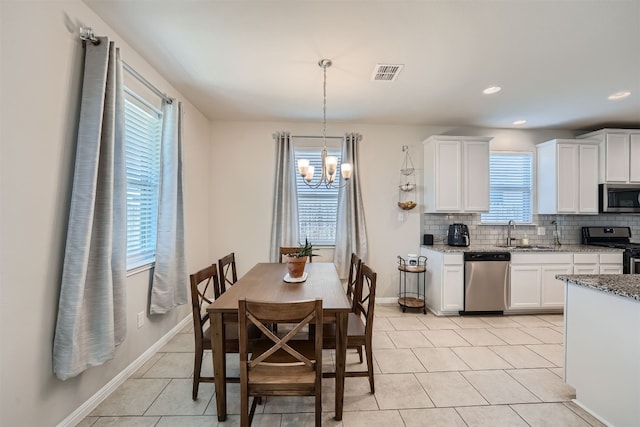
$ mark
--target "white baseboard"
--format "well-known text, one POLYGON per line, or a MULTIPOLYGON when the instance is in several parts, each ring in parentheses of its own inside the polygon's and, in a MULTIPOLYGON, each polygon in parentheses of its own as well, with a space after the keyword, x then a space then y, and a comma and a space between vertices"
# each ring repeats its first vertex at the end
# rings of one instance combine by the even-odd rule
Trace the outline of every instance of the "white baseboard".
POLYGON ((77 425, 126 380, 149 360, 159 350, 192 321, 192 315, 190 314, 162 337, 103 387, 57 425, 57 427, 73 427, 77 425))

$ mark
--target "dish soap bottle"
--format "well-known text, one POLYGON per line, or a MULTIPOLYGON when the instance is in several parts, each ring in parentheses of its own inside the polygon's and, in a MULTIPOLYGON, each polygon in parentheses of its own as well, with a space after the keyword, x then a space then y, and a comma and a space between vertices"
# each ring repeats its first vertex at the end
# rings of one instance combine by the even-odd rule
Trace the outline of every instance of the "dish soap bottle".
POLYGON ((521 241, 522 246, 528 246, 529 244, 529 243, 528 239, 527 234, 525 234, 521 241))

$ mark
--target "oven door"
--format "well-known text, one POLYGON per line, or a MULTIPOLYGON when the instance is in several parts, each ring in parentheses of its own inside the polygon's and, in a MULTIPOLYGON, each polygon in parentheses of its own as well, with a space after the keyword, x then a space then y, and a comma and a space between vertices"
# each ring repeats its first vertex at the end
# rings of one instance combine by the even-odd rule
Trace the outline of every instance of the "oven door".
POLYGON ((640 185, 618 184, 600 184, 600 196, 599 194, 600 208, 600 212, 617 213, 640 213, 640 185))

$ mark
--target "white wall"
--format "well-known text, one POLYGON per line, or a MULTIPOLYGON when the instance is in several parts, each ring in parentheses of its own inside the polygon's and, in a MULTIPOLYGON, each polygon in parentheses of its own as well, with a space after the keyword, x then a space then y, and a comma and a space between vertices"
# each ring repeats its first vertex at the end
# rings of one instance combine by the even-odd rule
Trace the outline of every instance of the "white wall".
MULTIPOLYGON (((492 150, 535 151, 535 144, 556 137, 570 137, 572 133, 565 131, 524 131, 516 130, 411 126, 367 125, 329 122, 327 135, 339 136, 347 132, 359 132, 364 136, 360 144, 360 170, 369 244, 369 263, 378 273, 378 298, 392 298, 397 295, 398 273, 396 268, 397 256, 418 252, 421 239, 420 207, 404 212, 403 219, 398 218, 403 212, 397 206, 400 171, 404 157, 401 146, 408 145, 412 159, 417 170, 418 198, 421 202, 423 167, 422 141, 433 134, 493 136, 492 150)), ((321 135, 321 123, 250 122, 212 122, 212 185, 218 198, 214 207, 220 219, 212 225, 211 233, 212 253, 215 258, 235 250, 240 275, 257 262, 268 261, 271 224, 275 160, 275 143, 271 134, 282 130, 291 131, 293 135, 321 135)))
MULTIPOLYGON (((0 204, 0 293, 1 364, 0 369, 0 426, 52 426, 60 422, 88 399, 187 315, 191 309, 186 305, 166 315, 148 318, 141 330, 136 327, 136 313, 147 309, 149 272, 128 277, 128 337, 116 352, 116 357, 102 366, 89 369, 77 377, 63 382, 56 379, 52 372, 52 345, 56 320, 74 160, 83 50, 76 34, 81 23, 92 26, 98 35, 109 35, 120 46, 123 59, 160 88, 173 96, 182 97, 111 29, 79 0, 61 1, 33 1, 1 0, 0 5, 1 75, 0 204)), ((189 272, 210 262, 208 231, 211 218, 208 163, 210 147, 209 121, 190 104, 185 103, 184 151, 187 259, 189 272)))

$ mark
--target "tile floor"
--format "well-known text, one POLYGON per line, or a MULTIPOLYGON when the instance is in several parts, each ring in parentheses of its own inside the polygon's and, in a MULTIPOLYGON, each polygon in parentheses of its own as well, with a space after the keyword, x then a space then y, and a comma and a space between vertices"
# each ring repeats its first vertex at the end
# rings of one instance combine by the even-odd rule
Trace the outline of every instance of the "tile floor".
MULTIPOLYGON (((370 395, 367 378, 346 378, 344 414, 341 422, 333 420, 334 397, 334 381, 326 378, 323 383, 323 425, 352 427, 443 426, 603 426, 598 421, 571 402, 575 391, 562 382, 563 351, 562 346, 563 319, 561 315, 537 315, 494 317, 437 317, 432 314, 401 312, 396 304, 376 306, 374 345, 376 393, 370 395)), ((192 330, 188 326, 81 422, 79 426, 239 426, 239 385, 228 385, 228 420, 222 424, 217 422, 213 384, 201 384, 198 401, 191 400, 193 360, 192 330)), ((271 398, 258 407, 253 426, 313 426, 313 398, 271 398)), ((228 355, 229 375, 238 375, 237 355, 228 355)), ((212 361, 209 353, 204 360, 204 375, 212 373, 212 361)), ((327 350, 324 364, 333 364, 333 353, 327 350)), ((349 353, 348 364, 357 364, 357 355, 349 353)))

